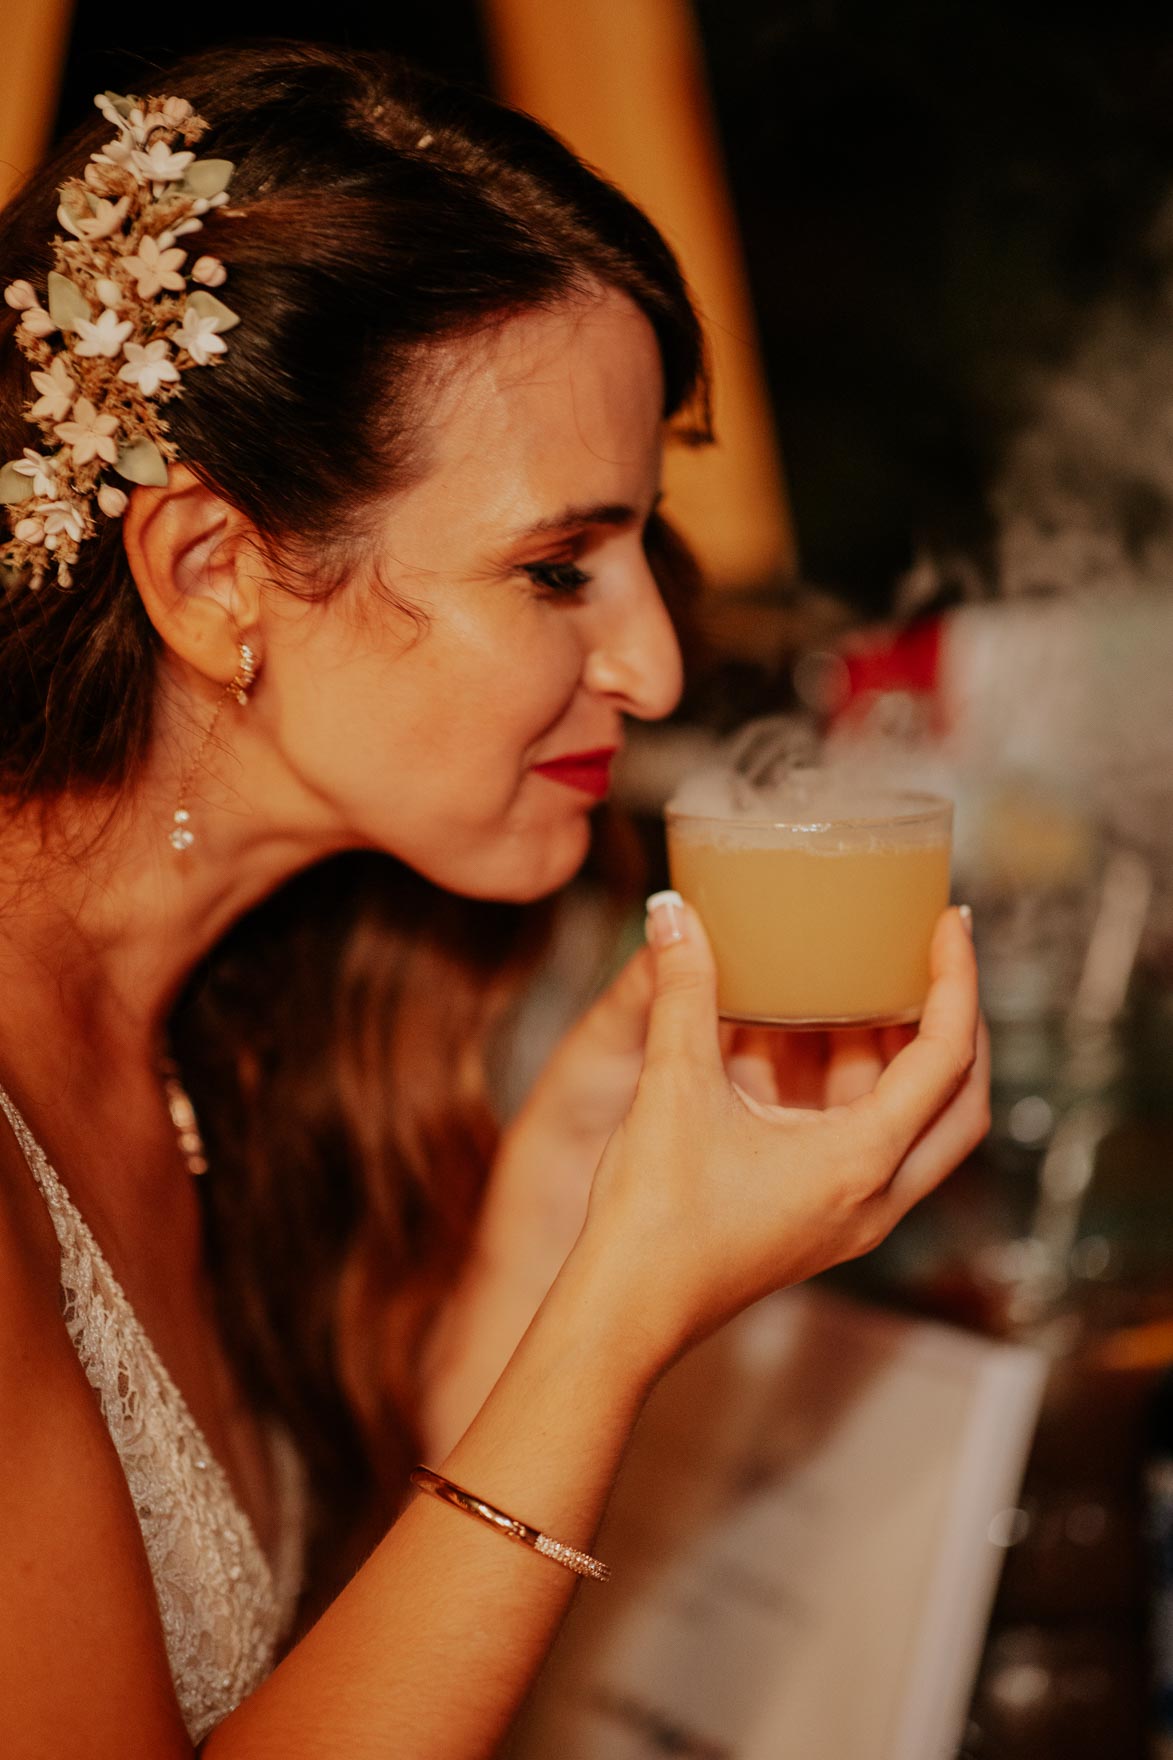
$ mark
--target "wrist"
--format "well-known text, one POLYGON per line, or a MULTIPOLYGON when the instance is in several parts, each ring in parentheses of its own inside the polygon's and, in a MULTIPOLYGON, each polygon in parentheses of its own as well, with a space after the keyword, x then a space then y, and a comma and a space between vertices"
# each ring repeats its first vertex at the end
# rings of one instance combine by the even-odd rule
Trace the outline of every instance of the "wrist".
POLYGON ((680 1350, 655 1302, 640 1297, 632 1282, 624 1277, 613 1244, 586 1227, 579 1238, 554 1281, 535 1318, 535 1326, 555 1324, 592 1355, 641 1403, 680 1350))
POLYGON ((478 1282, 499 1282, 523 1288, 537 1302, 544 1296, 581 1229, 592 1179, 602 1147, 597 1141, 584 1144, 537 1109, 517 1122, 500 1140, 478 1225, 469 1275, 478 1282))

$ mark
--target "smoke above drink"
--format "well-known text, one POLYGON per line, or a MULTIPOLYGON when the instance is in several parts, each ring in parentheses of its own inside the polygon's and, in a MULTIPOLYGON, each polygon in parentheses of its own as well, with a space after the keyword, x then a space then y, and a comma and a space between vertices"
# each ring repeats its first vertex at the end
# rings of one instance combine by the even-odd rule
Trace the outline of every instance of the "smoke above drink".
POLYGON ((820 833, 820 847, 826 847, 825 832, 835 827, 850 828, 853 846, 872 831, 881 841, 890 841, 892 830, 899 823, 903 842, 918 818, 931 813, 938 802, 878 754, 855 752, 839 761, 822 749, 808 724, 781 715, 749 723, 718 748, 709 761, 680 781, 666 809, 671 820, 681 817, 720 821, 726 833, 737 829, 737 842, 756 842, 751 832, 769 833, 767 841, 790 832, 800 841, 804 833, 820 833))

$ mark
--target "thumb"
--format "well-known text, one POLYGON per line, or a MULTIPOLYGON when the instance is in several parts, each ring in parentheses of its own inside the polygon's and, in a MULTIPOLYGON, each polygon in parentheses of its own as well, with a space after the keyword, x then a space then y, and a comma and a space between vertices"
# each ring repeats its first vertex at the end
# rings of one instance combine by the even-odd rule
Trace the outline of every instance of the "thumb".
POLYGON ((645 1063, 684 1061, 709 1066, 718 1072, 722 1068, 718 1028, 716 970, 710 945, 696 912, 674 890, 655 893, 647 901, 646 934, 652 952, 654 991, 649 1019, 645 1063))

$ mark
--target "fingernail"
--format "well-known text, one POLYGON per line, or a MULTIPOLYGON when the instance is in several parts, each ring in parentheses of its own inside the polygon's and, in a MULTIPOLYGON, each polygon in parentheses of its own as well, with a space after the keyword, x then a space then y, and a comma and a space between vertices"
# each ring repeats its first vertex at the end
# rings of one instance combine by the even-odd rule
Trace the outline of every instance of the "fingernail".
POLYGON ((958 906, 958 913, 971 937, 973 936, 973 917, 972 908, 967 904, 962 904, 958 906))
POLYGON ((683 900, 680 894, 673 890, 665 890, 650 895, 646 902, 645 932, 647 940, 653 947, 660 948, 682 941, 684 937, 684 917, 683 900))

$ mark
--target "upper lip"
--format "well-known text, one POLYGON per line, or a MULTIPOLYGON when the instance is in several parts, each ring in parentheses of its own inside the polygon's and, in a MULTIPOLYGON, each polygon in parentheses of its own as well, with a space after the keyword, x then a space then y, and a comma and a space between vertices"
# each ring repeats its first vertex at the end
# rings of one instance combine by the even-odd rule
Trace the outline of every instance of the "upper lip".
POLYGON ((535 768, 576 763, 584 763, 592 761, 601 761, 611 757, 620 749, 617 744, 562 754, 540 761, 535 768))

